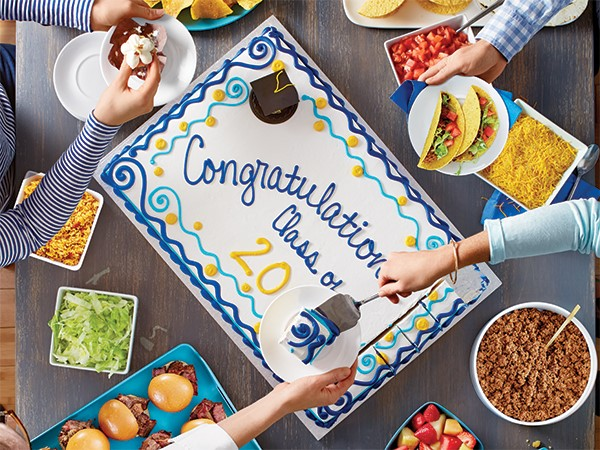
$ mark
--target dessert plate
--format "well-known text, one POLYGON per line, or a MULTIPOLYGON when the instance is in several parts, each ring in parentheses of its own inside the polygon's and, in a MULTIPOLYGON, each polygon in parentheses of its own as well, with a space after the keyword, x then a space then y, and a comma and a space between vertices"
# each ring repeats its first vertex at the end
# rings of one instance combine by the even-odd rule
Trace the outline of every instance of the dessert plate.
MULTIPOLYGON (((164 105, 180 95, 189 85, 195 73, 197 56, 196 49, 192 36, 185 26, 178 20, 168 15, 165 15, 158 20, 150 21, 144 19, 134 18, 137 23, 156 23, 166 27, 167 39, 163 52, 167 58, 165 66, 161 74, 161 80, 154 101, 154 106, 164 105)), ((106 34, 102 43, 100 54, 100 64, 102 75, 109 85, 117 76, 118 70, 109 63, 108 55, 112 45, 110 41, 115 29, 113 26, 106 34)), ((144 82, 132 75, 129 80, 129 86, 134 89, 138 89, 144 82)))
POLYGON ((260 326, 259 337, 260 346, 266 362, 273 372, 284 380, 290 382, 302 377, 321 374, 339 367, 350 367, 356 360, 361 343, 360 323, 355 327, 340 334, 333 344, 324 348, 318 359, 312 364, 306 365, 299 359, 278 343, 290 320, 304 308, 315 308, 332 296, 333 292, 329 289, 321 286, 300 286, 282 293, 269 306, 265 312, 260 326))
POLYGON ((53 73, 53 81, 56 94, 63 107, 73 116, 81 121, 85 121, 90 112, 94 109, 100 96, 107 86, 100 72, 100 48, 107 32, 94 32, 80 35, 69 42, 61 51, 56 60, 53 73))
POLYGON ((490 148, 478 158, 472 161, 466 161, 462 163, 452 162, 437 171, 450 175, 466 175, 475 173, 490 165, 500 154, 507 140, 509 128, 508 114, 505 103, 492 85, 476 77, 455 76, 441 85, 429 86, 422 90, 415 100, 409 114, 408 123, 409 137, 415 151, 420 156, 422 152, 437 103, 441 92, 447 92, 453 94, 462 105, 471 86, 475 85, 484 90, 492 99, 498 112, 499 126, 496 137, 490 148))

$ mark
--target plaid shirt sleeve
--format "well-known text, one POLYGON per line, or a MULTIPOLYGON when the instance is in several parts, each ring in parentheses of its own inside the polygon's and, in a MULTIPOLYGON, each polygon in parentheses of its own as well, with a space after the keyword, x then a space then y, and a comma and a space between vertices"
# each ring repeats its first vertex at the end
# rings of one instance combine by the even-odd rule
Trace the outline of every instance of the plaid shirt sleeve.
POLYGON ((509 62, 540 29, 559 11, 570 4, 572 0, 507 0, 497 11, 476 37, 479 39, 483 39, 491 43, 509 62))

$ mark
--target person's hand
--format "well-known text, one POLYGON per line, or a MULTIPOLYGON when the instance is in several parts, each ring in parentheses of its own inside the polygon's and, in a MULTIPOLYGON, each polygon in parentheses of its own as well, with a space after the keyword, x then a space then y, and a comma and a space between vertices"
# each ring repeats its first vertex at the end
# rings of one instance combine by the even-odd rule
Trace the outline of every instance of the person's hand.
POLYGON ((92 6, 91 17, 91 28, 95 31, 106 31, 112 26, 118 24, 122 19, 137 17, 149 20, 154 20, 158 19, 164 15, 164 10, 160 9, 152 9, 146 4, 144 0, 95 0, 92 6))
POLYGON ((387 260, 381 267, 378 280, 380 297, 387 297, 392 303, 398 303, 398 295, 406 297, 415 292, 432 285, 436 280, 452 271, 454 262, 452 246, 445 246, 434 250, 427 250, 415 252, 396 252, 387 256, 387 260))
POLYGON ((329 405, 335 403, 350 387, 353 384, 356 373, 357 363, 356 361, 351 368, 339 368, 320 375, 305 377, 290 383, 282 383, 274 389, 273 395, 280 396, 282 404, 286 410, 285 412, 289 413, 315 407, 329 405))
POLYGON ((441 60, 422 74, 419 78, 419 81, 423 81, 430 85, 441 84, 453 76, 459 74, 469 76, 477 76, 488 82, 495 80, 502 72, 508 63, 502 54, 490 43, 480 38, 475 44, 466 46, 461 48, 451 55, 441 60))
POLYGON ((128 87, 128 80, 132 73, 132 69, 127 64, 124 59, 117 77, 104 92, 101 96, 93 113, 98 120, 106 125, 113 126, 118 126, 134 118, 152 111, 154 101, 154 97, 157 91, 160 80, 160 74, 159 63, 155 55, 153 62, 149 65, 146 79, 143 85, 137 90, 128 87))

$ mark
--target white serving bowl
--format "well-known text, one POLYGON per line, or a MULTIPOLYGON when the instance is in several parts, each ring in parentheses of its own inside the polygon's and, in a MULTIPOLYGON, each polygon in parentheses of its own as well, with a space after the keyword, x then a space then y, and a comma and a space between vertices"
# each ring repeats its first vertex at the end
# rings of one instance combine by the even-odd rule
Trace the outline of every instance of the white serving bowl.
POLYGON ((499 318, 516 310, 533 308, 537 309, 550 311, 566 317, 571 313, 561 307, 549 303, 539 302, 529 302, 510 307, 501 312, 491 319, 483 328, 476 338, 472 348, 470 363, 470 369, 471 379, 475 390, 478 396, 487 408, 499 417, 516 424, 527 426, 541 426, 553 424, 561 421, 573 414, 583 405, 594 389, 597 372, 598 368, 597 355, 594 341, 582 323, 575 318, 572 321, 580 330, 586 341, 591 359, 589 379, 582 395, 570 409, 563 413, 553 418, 542 421, 532 422, 521 421, 506 415, 500 411, 488 400, 483 391, 478 379, 476 361, 482 339, 487 331, 499 318))
MULTIPOLYGON (((440 26, 447 26, 456 30, 466 23, 468 19, 464 14, 461 14, 419 29, 393 38, 384 42, 384 45, 387 57, 394 74, 395 78, 400 86, 401 82, 395 67, 391 54, 391 48, 394 44, 407 37, 414 36, 419 34, 426 33, 440 26)), ((470 26, 464 30, 468 37, 468 42, 472 43, 476 42, 474 34, 470 26)))
MULTIPOLYGON (((88 193, 98 201, 98 208, 91 227, 89 235, 77 265, 73 266, 69 265, 38 255, 34 252, 30 254, 30 257, 41 260, 60 267, 73 271, 77 271, 81 268, 95 229, 104 201, 103 195, 93 190, 87 189, 86 192, 88 193)), ((15 205, 15 206, 23 202, 24 198, 24 189, 33 181, 41 179, 44 175, 44 173, 37 173, 29 171, 31 172, 27 172, 26 177, 21 184, 15 205)))
MULTIPOLYGON (((69 291, 101 294, 120 297, 133 303, 132 319, 131 326, 131 333, 129 343, 127 362, 126 367, 121 371, 115 371, 111 374, 123 375, 128 373, 130 369, 137 316, 138 306, 138 300, 137 296, 112 292, 62 286, 58 290, 55 309, 55 314, 60 308, 64 294, 69 291)), ((49 360, 50 365, 58 367, 63 367, 96 372, 94 368, 78 366, 60 362, 56 359, 53 353, 54 345, 54 332, 52 332, 50 347, 49 360)), ((105 370, 101 373, 111 373, 110 371, 105 370)))

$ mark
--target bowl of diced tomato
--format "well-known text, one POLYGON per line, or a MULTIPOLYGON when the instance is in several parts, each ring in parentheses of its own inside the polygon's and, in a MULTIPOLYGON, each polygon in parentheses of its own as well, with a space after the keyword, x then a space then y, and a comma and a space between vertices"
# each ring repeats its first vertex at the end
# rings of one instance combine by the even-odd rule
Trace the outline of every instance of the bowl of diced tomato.
POLYGON ((466 15, 460 15, 397 37, 384 42, 386 52, 398 84, 408 80, 415 80, 429 68, 444 58, 450 55, 460 48, 475 42, 475 37, 470 27, 457 34, 455 30, 462 26, 467 20, 466 15))

